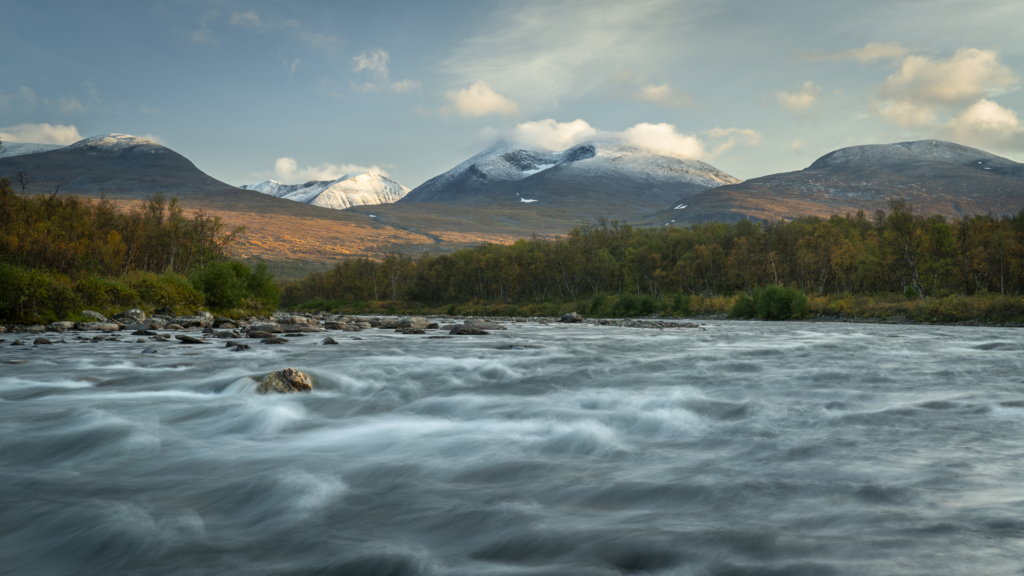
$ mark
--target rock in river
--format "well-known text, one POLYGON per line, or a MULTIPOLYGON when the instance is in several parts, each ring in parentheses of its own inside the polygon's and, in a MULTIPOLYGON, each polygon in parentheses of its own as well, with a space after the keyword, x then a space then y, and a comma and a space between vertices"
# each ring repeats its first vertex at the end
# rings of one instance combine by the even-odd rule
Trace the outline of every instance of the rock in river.
POLYGON ((185 344, 207 344, 204 340, 190 336, 186 335, 176 335, 175 338, 185 344))
POLYGON ((258 386, 256 391, 260 394, 277 393, 284 393, 307 392, 312 390, 312 381, 309 376, 302 372, 290 367, 269 374, 258 386))
POLYGON ((490 333, 484 330, 471 325, 456 324, 448 334, 455 335, 489 335, 490 333))
POLYGON ((576 323, 583 322, 583 317, 575 312, 571 312, 565 314, 560 317, 559 322, 566 323, 576 323))

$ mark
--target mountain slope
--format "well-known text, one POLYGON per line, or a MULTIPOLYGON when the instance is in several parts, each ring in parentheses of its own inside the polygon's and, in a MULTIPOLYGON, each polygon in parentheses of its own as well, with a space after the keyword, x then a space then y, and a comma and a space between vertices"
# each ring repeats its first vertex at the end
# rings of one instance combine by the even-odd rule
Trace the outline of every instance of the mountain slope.
POLYGON ((536 208, 551 206, 574 207, 580 216, 626 217, 661 206, 679 197, 697 194, 716 186, 740 181, 701 161, 660 156, 636 147, 613 140, 596 140, 558 152, 539 150, 507 141, 500 142, 411 191, 400 203, 428 202, 464 206, 485 206, 501 204, 531 204, 536 208))
POLYGON ((650 215, 646 222, 653 224, 696 222, 710 220, 732 221, 749 218, 771 221, 809 215, 826 216, 862 210, 871 215, 877 210, 886 210, 889 197, 905 197, 920 214, 941 214, 949 217, 978 214, 1008 215, 1024 209, 1024 165, 984 151, 941 140, 926 140, 891 144, 848 147, 828 153, 803 170, 766 176, 716 188, 696 196, 678 198, 669 206, 650 215))
POLYGON ((272 196, 326 208, 343 209, 355 206, 376 205, 396 202, 408 193, 409 189, 381 175, 367 172, 353 175, 347 175, 332 181, 312 181, 297 185, 286 185, 270 180, 250 185, 241 185, 241 189, 258 191, 272 196))
POLYGON ((105 194, 113 198, 145 198, 157 192, 163 192, 168 195, 185 196, 234 188, 205 174, 185 157, 151 140, 122 134, 110 134, 87 138, 71 145, 50 150, 10 157, 0 158, 0 175, 12 175, 23 169, 28 172, 31 183, 28 190, 34 192, 51 192, 59 185, 60 191, 92 196, 105 194))
POLYGON ((16 143, 4 142, 2 151, 0 149, 0 158, 5 158, 50 151, 64 147, 64 145, 50 144, 26 143, 16 143))

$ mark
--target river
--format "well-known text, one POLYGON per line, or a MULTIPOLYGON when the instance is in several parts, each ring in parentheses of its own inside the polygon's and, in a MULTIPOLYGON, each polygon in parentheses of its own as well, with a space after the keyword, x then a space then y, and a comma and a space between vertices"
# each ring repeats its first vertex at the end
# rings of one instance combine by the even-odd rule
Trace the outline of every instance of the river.
POLYGON ((315 346, 324 335, 310 334, 278 346, 254 344, 249 352, 231 352, 220 343, 199 345, 77 341, 47 346, 0 347, 0 574, 69 574, 616 575, 1021 574, 1024 563, 1024 332, 1016 329, 800 323, 717 322, 700 329, 653 330, 575 325, 514 324, 490 336, 432 339, 377 330, 333 334, 340 346, 315 346), (310 373, 317 389, 309 394, 256 396, 254 380, 288 365, 310 373))

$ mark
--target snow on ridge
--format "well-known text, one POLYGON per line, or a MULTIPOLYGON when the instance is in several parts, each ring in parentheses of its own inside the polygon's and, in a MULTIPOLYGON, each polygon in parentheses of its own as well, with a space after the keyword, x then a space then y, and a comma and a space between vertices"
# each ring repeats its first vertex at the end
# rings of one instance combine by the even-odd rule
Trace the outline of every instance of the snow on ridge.
POLYGON ((333 181, 311 181, 303 184, 287 185, 271 180, 240 186, 238 188, 256 191, 276 197, 331 209, 341 209, 363 205, 376 205, 396 202, 408 193, 409 189, 385 177, 375 173, 365 172, 345 175, 333 181))
POLYGON ((143 146, 147 147, 149 152, 154 152, 159 149, 164 149, 164 147, 156 142, 150 139, 130 135, 115 133, 110 133, 86 138, 68 146, 67 149, 72 150, 86 150, 119 153, 136 147, 143 146))
POLYGON ((0 150, 0 158, 20 156, 50 151, 66 147, 64 145, 31 143, 9 142, 3 142, 3 150, 0 150))

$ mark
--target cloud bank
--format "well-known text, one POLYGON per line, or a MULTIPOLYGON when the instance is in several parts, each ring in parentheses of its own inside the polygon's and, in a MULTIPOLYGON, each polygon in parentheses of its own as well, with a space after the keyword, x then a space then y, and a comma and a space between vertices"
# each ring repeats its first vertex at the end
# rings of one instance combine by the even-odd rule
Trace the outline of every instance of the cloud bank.
POLYGON ((308 166, 304 168, 300 168, 296 160, 289 157, 281 157, 276 160, 274 170, 275 177, 284 182, 302 183, 310 181, 332 181, 346 175, 370 172, 386 176, 390 176, 386 170, 376 165, 370 167, 353 164, 323 164, 316 166, 308 166))
POLYGON ((22 124, 5 128, 0 128, 0 140, 8 142, 70 145, 83 139, 75 125, 53 125, 46 123, 40 124, 22 124))
POLYGON ((451 105, 443 110, 444 113, 456 113, 464 117, 479 117, 493 114, 506 115, 512 115, 518 113, 519 107, 517 103, 496 92, 487 82, 481 80, 476 82, 469 87, 461 90, 450 91, 445 94, 445 98, 450 101, 451 105))
POLYGON ((527 146, 554 151, 561 151, 592 139, 611 139, 620 141, 660 155, 690 159, 713 159, 739 145, 756 146, 760 143, 761 134, 751 129, 727 128, 715 128, 699 135, 680 132, 674 125, 666 123, 639 123, 620 132, 601 131, 582 119, 566 122, 558 122, 552 119, 520 123, 509 130, 501 131, 491 129, 484 132, 484 136, 491 139, 504 137, 527 146))

